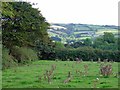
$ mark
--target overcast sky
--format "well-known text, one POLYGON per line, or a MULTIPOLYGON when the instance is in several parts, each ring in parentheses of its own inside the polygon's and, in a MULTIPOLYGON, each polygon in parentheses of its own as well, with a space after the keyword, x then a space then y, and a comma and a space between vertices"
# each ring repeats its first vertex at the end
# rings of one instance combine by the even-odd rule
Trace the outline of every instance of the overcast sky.
POLYGON ((73 23, 90 24, 107 25, 118 25, 118 1, 120 0, 23 0, 25 1, 29 1, 34 2, 39 4, 35 7, 38 7, 40 9, 42 14, 46 19, 49 23, 73 23))

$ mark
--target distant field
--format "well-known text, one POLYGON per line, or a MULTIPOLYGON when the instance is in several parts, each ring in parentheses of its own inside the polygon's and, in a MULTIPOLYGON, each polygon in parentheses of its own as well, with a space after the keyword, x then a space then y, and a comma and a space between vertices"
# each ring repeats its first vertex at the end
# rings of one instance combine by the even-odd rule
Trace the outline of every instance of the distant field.
POLYGON ((114 29, 107 29, 109 30, 105 29, 101 30, 103 29, 99 30, 96 32, 96 34, 101 35, 105 34, 103 33, 105 32, 109 32, 115 34, 119 33, 118 32, 118 30, 114 29))
MULTIPOLYGON (((14 68, 4 70, 3 72, 2 79, 3 77, 2 87, 5 88, 91 88, 94 86, 94 82, 96 79, 97 78, 99 79, 96 85, 97 88, 118 88, 118 78, 113 74, 112 75, 108 77, 104 77, 99 74, 99 71, 100 63, 94 62, 85 62, 77 63, 74 61, 57 61, 59 62, 53 61, 37 61, 28 65, 16 67, 14 68), (51 70, 51 66, 53 65, 56 65, 56 69, 54 71, 52 75, 51 81, 49 84, 47 80, 46 81, 43 75, 46 71, 47 70, 51 70), (69 70, 71 73, 72 78, 70 82, 66 83, 63 83, 63 81, 67 78, 69 70), (84 65, 88 65, 88 73, 85 77, 84 70, 84 65), (80 72, 82 73, 75 72, 78 70, 82 71, 80 72), (41 80, 40 78, 41 76, 41 80)), ((109 62, 106 64, 112 64, 113 69, 113 73, 114 73, 118 72, 118 63, 114 62, 115 63, 109 63, 109 62)), ((102 63, 104 64, 103 61, 102 63)))

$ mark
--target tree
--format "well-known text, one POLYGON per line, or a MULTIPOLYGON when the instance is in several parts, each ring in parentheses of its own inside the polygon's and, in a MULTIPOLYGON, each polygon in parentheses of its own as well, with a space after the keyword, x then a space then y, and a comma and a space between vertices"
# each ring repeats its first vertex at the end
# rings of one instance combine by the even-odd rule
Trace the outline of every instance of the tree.
POLYGON ((32 46, 30 45, 34 46, 36 43, 37 42, 49 43, 51 42, 49 37, 48 36, 47 29, 49 28, 49 24, 47 23, 45 19, 42 15, 38 9, 34 8, 31 7, 33 6, 29 3, 25 2, 2 2, 2 11, 3 9, 2 16, 2 25, 3 41, 3 45, 7 47, 8 48, 13 48, 11 47, 16 45, 19 46, 32 46))
POLYGON ((103 36, 104 42, 113 43, 115 43, 115 38, 113 34, 112 33, 104 32, 104 35, 103 36))
POLYGON ((92 40, 88 38, 87 37, 84 41, 84 45, 87 46, 91 46, 92 44, 92 40))
POLYGON ((105 32, 103 36, 97 37, 94 41, 93 47, 95 48, 99 48, 105 50, 117 50, 118 48, 118 43, 117 45, 118 39, 116 39, 112 33, 105 32))

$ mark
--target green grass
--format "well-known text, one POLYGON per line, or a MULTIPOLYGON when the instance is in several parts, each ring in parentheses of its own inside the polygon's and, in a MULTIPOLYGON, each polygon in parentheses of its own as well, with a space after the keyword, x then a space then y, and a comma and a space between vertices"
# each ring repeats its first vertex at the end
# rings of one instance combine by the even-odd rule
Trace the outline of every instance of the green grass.
POLYGON ((2 89, 2 70, 0 70, 0 89, 2 89))
MULTIPOLYGON (((2 87, 5 88, 92 88, 93 86, 93 81, 97 79, 95 78, 99 78, 99 80, 97 86, 99 88, 118 88, 118 78, 114 77, 114 75, 112 75, 108 77, 104 77, 99 74, 99 70, 100 64, 96 62, 87 62, 77 63, 73 61, 57 61, 59 62, 53 61, 44 61, 40 60, 42 61, 37 61, 33 62, 30 64, 13 68, 4 70, 2 73, 2 80, 3 78, 2 87), (56 68, 53 74, 56 75, 52 78, 51 83, 49 83, 43 78, 41 79, 43 80, 39 81, 38 77, 44 74, 46 70, 50 70, 51 69, 51 65, 52 65, 55 64, 56 66, 56 68), (84 65, 87 64, 89 68, 88 75, 86 76, 78 74, 76 72, 77 69, 83 72, 84 72, 84 65), (66 83, 66 84, 62 82, 67 78, 67 76, 69 71, 70 71, 72 75, 72 79, 71 82, 66 83)), ((112 63, 113 68, 113 72, 118 72, 118 63, 114 62, 116 63, 112 63)))

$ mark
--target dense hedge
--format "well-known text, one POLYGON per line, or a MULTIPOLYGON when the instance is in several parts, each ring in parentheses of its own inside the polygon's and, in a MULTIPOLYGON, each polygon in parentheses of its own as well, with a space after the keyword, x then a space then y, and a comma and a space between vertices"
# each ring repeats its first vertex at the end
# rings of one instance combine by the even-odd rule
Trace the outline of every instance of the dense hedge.
POLYGON ((119 62, 120 61, 119 57, 120 53, 120 51, 116 51, 106 50, 96 49, 89 47, 82 47, 84 48, 73 49, 69 49, 65 48, 67 49, 62 49, 56 50, 56 58, 63 60, 63 61, 68 59, 73 60, 75 60, 75 58, 79 58, 85 61, 87 61, 93 59, 95 61, 97 61, 99 57, 100 58, 102 59, 100 60, 108 59, 109 60, 113 60, 119 62))

